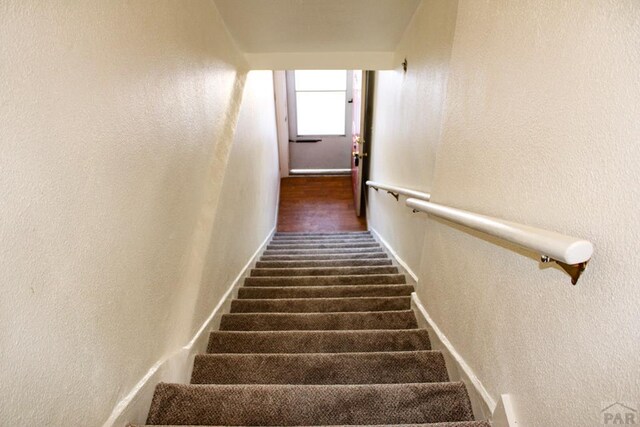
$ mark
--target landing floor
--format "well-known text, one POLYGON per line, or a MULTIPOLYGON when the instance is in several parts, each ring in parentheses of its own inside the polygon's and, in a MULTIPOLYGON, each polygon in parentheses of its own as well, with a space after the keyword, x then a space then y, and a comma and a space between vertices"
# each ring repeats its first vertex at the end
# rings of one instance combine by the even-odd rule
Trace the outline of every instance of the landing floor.
POLYGON ((282 178, 281 183, 279 213, 277 230, 281 232, 300 232, 365 231, 367 228, 366 217, 356 217, 352 193, 350 176, 307 176, 303 177, 292 177, 282 178))

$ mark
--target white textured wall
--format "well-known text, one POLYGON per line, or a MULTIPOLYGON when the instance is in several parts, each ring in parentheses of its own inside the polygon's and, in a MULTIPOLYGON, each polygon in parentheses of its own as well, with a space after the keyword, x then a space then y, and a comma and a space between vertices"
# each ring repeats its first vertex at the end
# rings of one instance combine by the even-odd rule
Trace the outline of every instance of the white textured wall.
MULTIPOLYGON (((0 264, 1 268, 0 331, 0 423, 52 425, 100 425, 149 370, 187 344, 217 303, 219 297, 273 226, 277 181, 271 74, 245 74, 243 58, 235 51, 212 1, 88 1, 29 2, 11 0, 0 2, 0 264), (233 216, 217 207, 232 204, 233 216), (246 80, 245 101, 240 104, 246 80)), ((130 409, 142 422, 144 407, 130 409)))
POLYGON ((196 312, 200 317, 196 317, 195 328, 199 327, 211 310, 211 304, 219 301, 223 293, 275 226, 278 194, 280 180, 279 175, 278 152, 273 83, 272 71, 250 71, 248 77, 238 123, 238 127, 225 176, 217 213, 211 235, 211 243, 208 250, 200 292, 197 299, 196 312), (227 284, 227 286, 211 286, 211 284, 227 284))
MULTIPOLYGON (((442 115, 456 15, 457 1, 425 1, 419 7, 398 48, 396 56, 398 68, 393 71, 379 71, 376 75, 370 174, 369 179, 428 193, 432 189, 434 167, 440 138, 442 115), (399 66, 406 56, 409 66, 406 75, 399 66)), ((373 208, 368 211, 369 224, 397 251, 398 256, 416 273, 420 264, 420 255, 424 233, 424 220, 414 215, 405 207, 402 198, 399 203, 390 195, 383 191, 368 191, 369 203, 373 208)))
MULTIPOLYGON (((418 131, 413 145, 383 164, 374 162, 373 178, 430 191, 436 202, 590 239, 596 246, 594 258, 576 287, 561 270, 539 267, 537 254, 519 251, 490 238, 422 216, 424 231, 423 246, 405 238, 397 242, 399 253, 422 252, 420 263, 408 260, 421 277, 418 292, 432 317, 496 401, 501 393, 512 393, 522 426, 581 426, 598 424, 602 401, 640 402, 640 382, 637 372, 640 361, 640 268, 637 254, 640 250, 639 216, 640 108, 640 4, 636 1, 493 1, 459 0, 450 64, 441 139, 435 141, 418 123, 441 111, 429 105, 429 96, 404 96, 409 87, 398 71, 381 73, 380 81, 396 79, 395 85, 379 86, 377 105, 399 99, 406 109, 422 112, 419 120, 391 111, 382 119, 400 133, 406 128, 418 131), (397 170, 397 162, 414 163, 417 156, 428 171, 412 170, 421 182, 417 184, 397 170), (435 149, 435 165, 428 160, 435 149)), ((371 196, 374 228, 378 217, 402 224, 402 214, 377 198, 371 196)), ((409 66, 423 63, 425 52, 417 48, 407 51, 409 66)), ((373 138, 374 155, 392 149, 386 141, 373 138)), ((429 46, 433 39, 423 38, 417 42, 429 46)), ((419 89, 425 95, 439 85, 435 82, 430 89, 419 89)), ((426 73, 439 72, 420 65, 426 73)))

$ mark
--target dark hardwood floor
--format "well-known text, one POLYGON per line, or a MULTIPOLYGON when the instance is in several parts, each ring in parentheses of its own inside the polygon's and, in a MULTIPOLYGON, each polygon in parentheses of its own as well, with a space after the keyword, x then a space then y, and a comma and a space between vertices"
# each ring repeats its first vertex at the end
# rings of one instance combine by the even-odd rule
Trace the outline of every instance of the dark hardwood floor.
POLYGON ((307 176, 282 178, 281 182, 279 211, 277 231, 286 232, 302 232, 363 231, 367 229, 365 216, 357 217, 355 213, 350 176, 307 176))

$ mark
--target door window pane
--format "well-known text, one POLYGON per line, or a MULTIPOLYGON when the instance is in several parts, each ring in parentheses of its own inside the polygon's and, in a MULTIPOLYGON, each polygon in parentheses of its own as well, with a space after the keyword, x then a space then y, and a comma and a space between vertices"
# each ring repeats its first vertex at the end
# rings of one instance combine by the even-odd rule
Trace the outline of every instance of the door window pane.
POLYGON ((297 131, 298 136, 321 135, 344 135, 346 131, 346 106, 347 70, 297 70, 295 76, 297 131))
POLYGON ((342 91, 340 92, 296 92, 297 116, 297 128, 299 136, 312 135, 345 135, 345 116, 346 92, 342 91))
POLYGON ((321 91, 325 90, 334 91, 346 91, 347 79, 347 72, 344 70, 297 70, 295 73, 295 87, 296 91, 321 91))

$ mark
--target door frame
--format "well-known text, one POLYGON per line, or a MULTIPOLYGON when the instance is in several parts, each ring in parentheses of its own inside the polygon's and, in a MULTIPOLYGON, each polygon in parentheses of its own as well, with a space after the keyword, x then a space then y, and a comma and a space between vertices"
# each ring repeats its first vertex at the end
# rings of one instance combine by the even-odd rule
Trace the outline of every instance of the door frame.
MULTIPOLYGON (((345 134, 341 135, 309 135, 299 136, 297 132, 297 108, 295 86, 295 70, 286 70, 286 77, 287 109, 288 122, 289 144, 298 144, 321 143, 323 142, 343 144, 350 147, 352 132, 352 113, 351 103, 353 99, 353 74, 352 70, 344 70, 347 74, 345 116, 345 134)), ((305 169, 312 173, 320 173, 317 171, 322 171, 322 173, 348 173, 349 169, 336 168, 334 169, 328 169, 306 168, 302 169, 296 168, 295 161, 291 158, 293 153, 297 151, 289 148, 289 170, 299 174, 304 173, 305 169)))
POLYGON ((275 109, 278 147, 280 177, 288 177, 290 169, 289 164, 289 134, 288 119, 287 96, 287 88, 285 71, 273 70, 274 93, 275 109))
POLYGON ((365 92, 363 99, 364 111, 364 118, 361 133, 363 140, 362 147, 362 151, 368 155, 362 158, 360 198, 360 215, 366 214, 367 208, 367 191, 366 182, 369 177, 371 158, 373 154, 372 150, 373 130, 373 120, 375 93, 374 89, 375 87, 376 71, 372 70, 363 70, 363 80, 366 81, 365 92))

